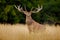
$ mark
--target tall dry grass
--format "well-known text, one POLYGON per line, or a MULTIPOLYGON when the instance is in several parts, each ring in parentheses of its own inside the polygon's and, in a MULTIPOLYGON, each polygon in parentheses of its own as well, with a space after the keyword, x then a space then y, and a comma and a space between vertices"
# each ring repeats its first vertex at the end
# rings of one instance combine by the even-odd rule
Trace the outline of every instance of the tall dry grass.
POLYGON ((29 32, 27 26, 28 25, 18 24, 13 25, 7 24, 3 25, 5 24, 0 24, 0 40, 60 40, 60 27, 58 25, 56 28, 53 24, 52 26, 45 24, 47 25, 43 26, 47 28, 44 30, 42 30, 38 32, 32 33, 34 32, 30 33, 29 32))

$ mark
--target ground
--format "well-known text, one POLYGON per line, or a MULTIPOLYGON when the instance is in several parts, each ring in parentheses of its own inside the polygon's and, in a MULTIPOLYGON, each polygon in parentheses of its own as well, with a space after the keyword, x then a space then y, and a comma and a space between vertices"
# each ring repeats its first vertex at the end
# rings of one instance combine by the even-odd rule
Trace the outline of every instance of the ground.
POLYGON ((60 31, 60 26, 55 27, 54 25, 49 26, 51 25, 45 25, 46 29, 38 32, 33 33, 35 32, 29 33, 28 28, 28 26, 27 25, 19 24, 9 25, 11 24, 0 24, 0 40, 60 40, 60 33, 59 29, 60 31))

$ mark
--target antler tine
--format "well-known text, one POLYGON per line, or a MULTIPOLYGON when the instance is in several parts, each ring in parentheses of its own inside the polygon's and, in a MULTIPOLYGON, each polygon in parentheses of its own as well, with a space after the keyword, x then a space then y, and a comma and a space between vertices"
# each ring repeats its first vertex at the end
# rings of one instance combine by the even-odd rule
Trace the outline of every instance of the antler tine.
POLYGON ((27 11, 26 6, 27 5, 24 5, 25 11, 27 11))
POLYGON ((17 6, 15 5, 14 6, 17 10, 17 6))
POLYGON ((35 9, 37 10, 32 11, 32 13, 36 13, 42 10, 43 6, 41 4, 41 8, 38 4, 38 8, 35 9))
POLYGON ((33 6, 31 9, 32 12, 33 8, 33 6))

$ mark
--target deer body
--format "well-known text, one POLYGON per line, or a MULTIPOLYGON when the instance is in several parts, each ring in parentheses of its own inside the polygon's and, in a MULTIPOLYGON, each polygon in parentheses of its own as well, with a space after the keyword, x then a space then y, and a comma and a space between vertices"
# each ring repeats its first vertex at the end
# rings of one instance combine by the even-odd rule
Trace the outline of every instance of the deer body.
POLYGON ((43 25, 36 22, 32 19, 31 14, 34 13, 38 12, 42 9, 42 5, 40 9, 39 5, 37 9, 36 7, 37 11, 34 10, 33 12, 32 9, 29 13, 26 9, 25 7, 25 12, 22 7, 20 9, 20 6, 16 7, 15 5, 15 9, 16 8, 21 12, 23 12, 26 16, 26 23, 28 26, 28 28, 30 32, 34 32, 36 30, 41 30, 43 27, 43 25))
POLYGON ((34 32, 34 30, 42 30, 40 29, 44 26, 43 25, 38 23, 33 20, 31 16, 26 16, 26 23, 28 26, 29 31, 32 32, 30 31, 34 32))

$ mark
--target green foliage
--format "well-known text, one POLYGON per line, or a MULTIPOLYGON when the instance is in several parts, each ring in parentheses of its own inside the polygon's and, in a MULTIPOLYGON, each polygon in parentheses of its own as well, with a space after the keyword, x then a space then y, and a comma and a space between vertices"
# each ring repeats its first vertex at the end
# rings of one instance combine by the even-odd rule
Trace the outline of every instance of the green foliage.
POLYGON ((40 23, 49 22, 47 23, 51 22, 56 23, 54 22, 59 22, 60 24, 60 0, 0 0, 0 22, 3 23, 1 22, 12 23, 25 23, 25 16, 22 12, 21 14, 17 9, 15 9, 13 5, 20 5, 24 8, 25 5, 26 7, 26 8, 29 12, 33 6, 35 8, 39 5, 37 4, 42 5, 43 5, 43 9, 38 13, 34 14, 32 14, 32 18, 36 21, 40 23))

